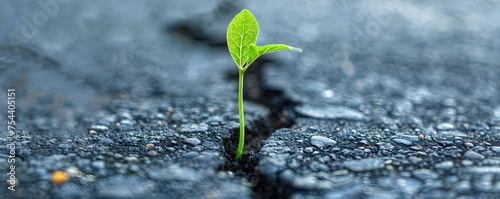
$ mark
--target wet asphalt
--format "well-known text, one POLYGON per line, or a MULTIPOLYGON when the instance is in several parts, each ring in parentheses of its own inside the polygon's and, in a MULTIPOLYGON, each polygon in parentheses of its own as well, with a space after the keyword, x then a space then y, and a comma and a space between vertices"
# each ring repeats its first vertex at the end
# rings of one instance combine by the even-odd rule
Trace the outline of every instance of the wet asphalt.
POLYGON ((8 103, 1 105, 0 167, 4 170, 5 185, 0 198, 197 198, 500 198, 500 53, 499 25, 493 22, 499 17, 500 5, 495 1, 456 1, 453 5, 433 2, 373 1, 294 1, 252 2, 230 1, 184 1, 180 2, 134 1, 117 2, 48 0, 27 2, 9 2, 0 8, 0 88, 0 98, 7 102, 8 89, 15 89, 15 137, 8 136, 8 103), (246 148, 242 160, 234 160, 239 128, 237 100, 237 70, 225 47, 225 31, 230 19, 244 7, 252 11, 260 25, 259 44, 283 43, 302 48, 304 53, 284 52, 263 56, 245 74, 245 98, 246 148), (64 171, 62 181, 55 171, 64 171), (15 163, 10 162, 13 152, 15 163))

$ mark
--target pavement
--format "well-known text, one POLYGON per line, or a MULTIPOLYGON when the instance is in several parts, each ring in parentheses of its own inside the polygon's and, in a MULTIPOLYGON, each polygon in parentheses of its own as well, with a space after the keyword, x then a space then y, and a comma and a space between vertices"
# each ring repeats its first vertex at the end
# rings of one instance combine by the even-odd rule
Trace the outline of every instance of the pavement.
POLYGON ((7 103, 8 89, 15 89, 15 131, 9 133, 8 103, 0 105, 0 124, 3 134, 0 138, 0 168, 4 169, 4 190, 0 194, 1 198, 350 198, 500 198, 500 53, 499 25, 494 21, 499 17, 500 5, 497 1, 456 1, 453 5, 428 1, 411 2, 397 1, 272 1, 152 1, 84 1, 42 0, 26 2, 8 2, 0 8, 0 88, 0 98, 7 103), (239 129, 237 98, 237 68, 230 57, 225 44, 225 32, 230 19, 243 8, 249 9, 258 20, 260 28, 258 44, 282 43, 302 48, 304 53, 281 52, 260 57, 245 74, 245 102, 246 148, 242 159, 234 159, 239 129))

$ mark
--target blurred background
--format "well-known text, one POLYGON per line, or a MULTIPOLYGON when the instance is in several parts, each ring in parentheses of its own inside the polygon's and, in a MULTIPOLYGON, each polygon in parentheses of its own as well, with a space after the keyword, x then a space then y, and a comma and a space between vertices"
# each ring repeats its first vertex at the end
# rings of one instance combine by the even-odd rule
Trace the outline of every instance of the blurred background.
MULTIPOLYGON (((266 99, 265 93, 251 86, 282 92, 289 99, 297 103, 320 104, 339 104, 360 109, 367 104, 376 104, 378 100, 395 100, 394 104, 411 105, 431 101, 442 101, 449 98, 468 101, 486 101, 499 110, 500 22, 500 2, 495 0, 458 0, 453 2, 381 0, 371 1, 327 0, 307 1, 265 0, 245 1, 216 0, 212 1, 185 0, 163 1, 146 0, 142 1, 59 0, 4 1, 0 9, 0 88, 0 99, 6 99, 7 88, 16 88, 17 120, 20 126, 34 134, 45 132, 82 134, 99 111, 117 99, 139 101, 154 98, 177 97, 221 97, 236 102, 237 69, 227 51, 225 44, 225 34, 228 22, 243 8, 249 9, 258 20, 260 27, 258 44, 282 43, 302 48, 304 53, 278 53, 266 56, 256 63, 254 72, 249 72, 246 93, 249 99, 266 99)), ((0 114, 0 125, 5 126, 7 114, 0 114)), ((0 112, 6 113, 6 103, 0 107, 0 112)))

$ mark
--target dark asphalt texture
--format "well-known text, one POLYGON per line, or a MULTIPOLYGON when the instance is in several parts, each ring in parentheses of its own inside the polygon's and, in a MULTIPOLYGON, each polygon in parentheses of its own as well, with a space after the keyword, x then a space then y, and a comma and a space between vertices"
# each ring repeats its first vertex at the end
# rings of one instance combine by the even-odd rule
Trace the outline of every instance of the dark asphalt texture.
POLYGON ((44 0, 27 2, 9 1, 0 7, 0 99, 5 103, 0 103, 0 167, 3 171, 4 186, 0 198, 356 198, 500 198, 500 27, 500 2, 491 0, 442 2, 368 1, 237 1, 85 1, 44 0), (302 48, 304 53, 281 52, 259 58, 245 74, 245 98, 246 148, 242 160, 234 160, 239 130, 237 99, 237 68, 229 56, 225 42, 226 25, 243 7, 252 11, 260 25, 258 44, 283 43, 302 48), (7 89, 16 89, 16 138, 8 137, 7 89), (61 183, 53 181, 54 171, 63 171, 70 177, 61 183), (15 142, 15 164, 10 161, 11 142, 15 142), (9 190, 11 176, 15 176, 15 192, 9 190), (8 174, 14 165, 15 175, 8 174))

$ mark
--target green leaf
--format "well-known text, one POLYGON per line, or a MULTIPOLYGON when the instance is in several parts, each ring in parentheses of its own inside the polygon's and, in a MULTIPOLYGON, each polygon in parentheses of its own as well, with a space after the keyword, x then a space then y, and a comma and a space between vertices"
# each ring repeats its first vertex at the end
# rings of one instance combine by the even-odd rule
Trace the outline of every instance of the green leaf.
POLYGON ((253 63, 256 59, 262 55, 280 51, 286 51, 290 50, 298 52, 302 52, 303 51, 299 48, 297 48, 290 46, 282 44, 268 44, 270 45, 260 46, 255 46, 254 50, 252 50, 248 59, 249 60, 251 60, 246 63, 249 65, 253 63))
POLYGON ((253 49, 251 47, 255 45, 257 39, 258 31, 258 24, 256 20, 253 16, 248 10, 245 9, 235 16, 228 26, 227 35, 226 34, 227 40, 228 48, 231 55, 237 66, 242 70, 247 61, 250 53, 253 49))
POLYGON ((302 52, 303 51, 299 48, 297 48, 290 46, 282 44, 268 44, 270 45, 261 46, 257 46, 257 49, 260 55, 281 51, 290 50, 298 52, 302 52))
POLYGON ((299 48, 297 48, 282 44, 273 44, 262 46, 256 46, 257 37, 259 28, 256 20, 249 10, 243 9, 240 13, 236 15, 230 23, 227 30, 227 43, 230 54, 239 69, 244 71, 259 57, 264 54, 281 51, 290 50, 299 52, 303 51, 299 48))

